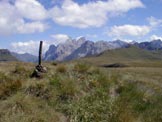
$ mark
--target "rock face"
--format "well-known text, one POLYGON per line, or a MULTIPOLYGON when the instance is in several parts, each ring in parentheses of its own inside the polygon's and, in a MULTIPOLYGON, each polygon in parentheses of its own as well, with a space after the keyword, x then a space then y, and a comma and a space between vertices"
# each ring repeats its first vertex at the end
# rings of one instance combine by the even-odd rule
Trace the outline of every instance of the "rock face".
POLYGON ((84 43, 78 48, 74 51, 68 56, 64 59, 66 60, 70 60, 75 59, 82 57, 88 56, 94 54, 94 49, 93 51, 94 46, 94 42, 88 41, 87 41, 84 43))
POLYGON ((44 60, 47 61, 55 60, 60 61, 64 60, 67 56, 69 56, 72 52, 78 48, 86 41, 84 37, 82 37, 78 39, 76 40, 77 39, 70 40, 72 39, 69 39, 64 43, 58 45, 57 47, 53 45, 51 45, 49 49, 45 54, 44 60))
POLYGON ((28 53, 20 54, 14 52, 10 53, 20 61, 27 62, 37 62, 38 58, 37 57, 33 55, 28 53))
POLYGON ((48 60, 46 61, 51 60, 55 60, 57 56, 58 55, 54 54, 56 51, 57 47, 54 45, 50 45, 49 49, 48 50, 45 54, 45 60, 48 60))
POLYGON ((11 54, 9 50, 5 49, 0 49, 0 61, 17 61, 17 59, 13 56, 11 54))
POLYGON ((58 60, 56 61, 70 60, 79 58, 92 55, 98 54, 104 51, 109 49, 113 49, 118 48, 125 47, 128 43, 118 40, 110 42, 105 41, 101 41, 95 42, 87 40, 83 37, 80 37, 82 38, 72 40, 68 40, 63 44, 58 45, 57 47, 53 45, 50 46, 48 51, 46 52, 44 60, 45 59, 47 61, 58 60))

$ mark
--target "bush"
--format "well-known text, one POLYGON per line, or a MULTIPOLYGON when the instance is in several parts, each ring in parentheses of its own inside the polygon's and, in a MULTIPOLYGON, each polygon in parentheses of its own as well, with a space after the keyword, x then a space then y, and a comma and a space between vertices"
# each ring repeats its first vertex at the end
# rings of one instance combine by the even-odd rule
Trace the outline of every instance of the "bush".
POLYGON ((11 78, 7 76, 3 73, 0 72, 0 83, 6 82, 12 80, 11 78))
POLYGON ((76 71, 80 73, 86 73, 90 67, 90 66, 84 63, 77 63, 76 65, 75 63, 74 70, 75 71, 76 71))
POLYGON ((58 74, 55 75, 51 77, 53 78, 50 78, 50 85, 52 85, 57 91, 59 98, 61 101, 65 101, 72 98, 77 92, 76 84, 75 84, 74 80, 70 78, 65 76, 65 77, 58 76, 60 75, 58 74))
POLYGON ((9 96, 14 93, 21 88, 22 84, 23 83, 19 80, 15 80, 17 81, 6 81, 2 83, 0 83, 0 99, 5 99, 9 96))
POLYGON ((50 90, 49 89, 44 86, 46 85, 41 84, 37 84, 33 86, 29 86, 26 90, 25 92, 28 94, 32 95, 33 96, 41 98, 47 100, 49 99, 51 95, 50 94, 50 90))
POLYGON ((14 73, 21 74, 26 72, 26 71, 25 67, 24 67, 19 64, 18 63, 15 67, 14 73))
POLYGON ((57 66, 58 64, 58 63, 54 61, 54 62, 51 63, 52 65, 57 66))
POLYGON ((67 71, 65 65, 61 64, 63 65, 58 65, 56 69, 57 72, 61 73, 65 73, 67 71))
POLYGON ((30 76, 31 72, 32 71, 27 70, 23 65, 19 64, 18 63, 15 67, 14 71, 11 72, 15 74, 13 75, 17 75, 17 76, 25 78, 30 76))
POLYGON ((61 108, 66 115, 68 115, 70 121, 73 122, 95 122, 108 121, 111 115, 111 109, 110 111, 111 105, 109 99, 108 94, 103 92, 96 92, 92 94, 90 94, 82 98, 78 101, 76 101, 66 106, 62 106, 65 108, 61 108))

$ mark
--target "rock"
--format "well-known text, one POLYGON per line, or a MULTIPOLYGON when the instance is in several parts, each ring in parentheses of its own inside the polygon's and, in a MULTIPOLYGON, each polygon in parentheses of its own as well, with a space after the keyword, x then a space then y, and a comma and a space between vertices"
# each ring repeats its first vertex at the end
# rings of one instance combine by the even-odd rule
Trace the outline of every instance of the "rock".
POLYGON ((35 68, 35 69, 32 74, 31 77, 32 79, 34 77, 39 78, 43 78, 43 74, 46 73, 47 73, 47 68, 40 65, 37 65, 35 68))

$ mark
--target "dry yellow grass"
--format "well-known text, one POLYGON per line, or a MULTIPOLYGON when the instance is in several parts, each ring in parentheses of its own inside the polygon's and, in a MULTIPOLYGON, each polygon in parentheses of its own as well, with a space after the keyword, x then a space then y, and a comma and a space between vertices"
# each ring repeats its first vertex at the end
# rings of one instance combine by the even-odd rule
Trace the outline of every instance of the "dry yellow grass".
POLYGON ((98 122, 102 121, 117 122, 162 122, 161 118, 162 112, 160 108, 162 107, 162 97, 161 95, 162 91, 162 68, 158 67, 139 67, 111 68, 101 68, 82 63, 71 63, 57 64, 57 66, 47 62, 42 64, 48 68, 48 73, 46 73, 42 79, 30 78, 30 74, 34 70, 35 64, 30 63, 14 62, 0 62, 0 95, 6 90, 8 90, 10 94, 8 95, 4 94, 5 98, 0 100, 0 122, 70 122, 98 122), (62 65, 64 70, 67 70, 62 72, 62 65), (16 67, 20 64, 20 68, 16 67), (2 82, 6 82, 5 86, 2 82))

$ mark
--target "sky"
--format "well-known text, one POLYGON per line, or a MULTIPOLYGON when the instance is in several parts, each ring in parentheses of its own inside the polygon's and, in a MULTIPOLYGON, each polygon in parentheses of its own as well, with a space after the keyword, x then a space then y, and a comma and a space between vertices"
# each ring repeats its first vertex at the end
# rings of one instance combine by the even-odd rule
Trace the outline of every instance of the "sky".
POLYGON ((139 42, 146 41, 150 41, 156 39, 162 39, 162 0, 0 0, 0 48, 5 48, 19 53, 23 53, 27 52, 36 55, 38 48, 40 39, 44 41, 44 52, 48 49, 49 45, 54 44, 56 45, 65 41, 70 38, 74 39, 82 36, 86 37, 86 39, 94 41, 104 40, 105 41, 112 41, 118 39, 125 41, 135 41, 139 42))

